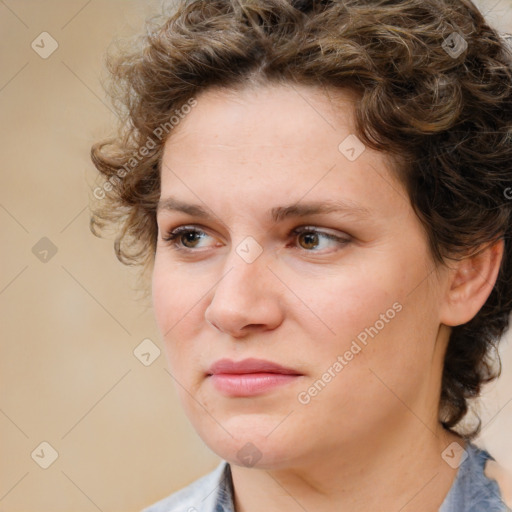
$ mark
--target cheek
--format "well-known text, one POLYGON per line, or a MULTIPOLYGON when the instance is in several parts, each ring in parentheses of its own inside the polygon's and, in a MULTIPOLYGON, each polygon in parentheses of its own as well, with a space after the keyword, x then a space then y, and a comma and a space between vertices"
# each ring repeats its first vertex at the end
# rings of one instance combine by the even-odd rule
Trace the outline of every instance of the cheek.
POLYGON ((354 266, 342 272, 332 272, 327 276, 309 280, 299 279, 295 281, 294 291, 307 307, 301 303, 294 307, 296 319, 305 335, 304 341, 310 345, 311 359, 317 371, 323 371, 340 356, 351 350, 358 355, 348 354, 351 367, 376 365, 390 373, 396 372, 396 365, 404 364, 404 369, 414 366, 413 371, 417 370, 422 360, 431 356, 432 342, 435 338, 435 332, 430 332, 425 326, 435 323, 434 310, 426 283, 415 288, 425 277, 421 268, 406 261, 406 257, 395 254, 393 258, 373 262, 366 265, 354 266))
POLYGON ((179 360, 188 356, 186 351, 190 351, 193 344, 186 341, 194 338, 201 327, 200 306, 198 302, 204 293, 204 284, 176 268, 170 268, 157 258, 154 267, 152 281, 152 299, 156 322, 166 349, 171 369, 179 368, 179 360))
POLYGON ((313 282, 297 282, 294 291, 307 307, 303 312, 305 305, 301 307, 300 323, 310 331, 312 339, 318 341, 318 337, 326 342, 318 345, 332 346, 332 344, 341 344, 339 348, 366 328, 372 325, 378 320, 380 314, 384 314, 390 309, 400 296, 400 289, 390 289, 390 284, 381 280, 376 276, 365 272, 344 272, 338 275, 331 275, 313 282))
POLYGON ((436 334, 435 307, 431 304, 434 300, 426 283, 410 293, 409 283, 415 282, 415 275, 408 278, 399 272, 393 273, 393 267, 387 266, 388 273, 379 278, 376 273, 354 273, 330 282, 330 287, 321 293, 315 293, 311 308, 319 312, 323 322, 331 328, 334 334, 323 325, 322 331, 309 330, 311 343, 308 360, 314 369, 309 387, 319 379, 329 383, 321 393, 304 385, 304 390, 309 397, 308 389, 312 389, 311 401, 316 403, 309 409, 319 412, 323 406, 326 410, 334 403, 364 419, 369 405, 381 414, 400 404, 389 390, 393 390, 401 397, 412 402, 434 359, 436 334))
POLYGON ((182 324, 184 319, 192 315, 197 314, 194 307, 207 290, 206 283, 195 273, 183 268, 179 264, 167 262, 165 254, 157 255, 152 273, 152 289, 153 305, 158 325, 163 334, 167 333, 171 328, 173 333, 182 324))

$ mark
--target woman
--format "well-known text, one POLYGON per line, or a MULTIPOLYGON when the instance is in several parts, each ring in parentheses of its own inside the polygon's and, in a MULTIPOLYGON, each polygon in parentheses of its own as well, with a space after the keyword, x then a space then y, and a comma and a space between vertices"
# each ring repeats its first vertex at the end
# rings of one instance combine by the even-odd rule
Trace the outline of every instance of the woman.
POLYGON ((101 199, 92 218, 93 230, 111 221, 122 224, 115 250, 123 263, 140 263, 151 276, 155 314, 184 410, 201 438, 223 461, 215 471, 146 510, 150 512, 182 510, 255 512, 260 511, 509 511, 506 481, 490 454, 471 443, 480 426, 466 422, 469 400, 500 372, 495 346, 508 325, 512 294, 511 202, 506 191, 512 183, 512 118, 511 57, 505 42, 470 1, 315 0, 202 0, 178 3, 175 11, 149 28, 141 46, 110 61, 114 98, 126 107, 123 129, 115 139, 94 145, 91 158, 106 180, 93 194, 101 199))

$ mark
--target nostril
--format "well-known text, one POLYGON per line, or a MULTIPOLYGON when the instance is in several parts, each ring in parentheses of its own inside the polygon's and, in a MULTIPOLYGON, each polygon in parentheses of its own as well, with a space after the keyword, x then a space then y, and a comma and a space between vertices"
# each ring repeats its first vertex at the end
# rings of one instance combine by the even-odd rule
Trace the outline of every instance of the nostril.
POLYGON ((214 322, 210 321, 207 319, 206 318, 206 322, 216 329, 218 329, 218 327, 214 322))

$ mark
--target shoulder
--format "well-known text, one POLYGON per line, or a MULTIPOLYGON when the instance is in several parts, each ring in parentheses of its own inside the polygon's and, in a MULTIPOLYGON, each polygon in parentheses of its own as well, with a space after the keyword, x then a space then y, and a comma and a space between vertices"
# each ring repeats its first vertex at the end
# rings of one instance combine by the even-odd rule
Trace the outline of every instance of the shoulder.
POLYGON ((459 468, 455 481, 447 496, 439 512, 480 512, 484 510, 488 512, 510 512, 510 477, 503 468, 497 464, 493 457, 485 450, 471 443, 467 443, 463 461, 459 468))
POLYGON ((488 479, 495 480, 500 491, 503 502, 510 508, 512 509, 512 473, 508 471, 497 463, 494 459, 490 458, 487 462, 484 472, 488 479))
POLYGON ((176 511, 183 512, 208 512, 216 510, 217 503, 221 500, 231 500, 231 478, 229 465, 226 461, 222 461, 216 469, 200 478, 184 488, 157 502, 142 511, 143 512, 172 512, 176 511))

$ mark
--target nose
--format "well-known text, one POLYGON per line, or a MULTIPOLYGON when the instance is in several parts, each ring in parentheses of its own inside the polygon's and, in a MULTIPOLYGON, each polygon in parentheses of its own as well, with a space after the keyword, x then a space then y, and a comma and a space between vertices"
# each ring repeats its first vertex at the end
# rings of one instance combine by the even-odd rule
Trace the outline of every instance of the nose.
POLYGON ((251 263, 245 261, 234 251, 223 269, 228 269, 213 290, 213 297, 205 312, 205 320, 215 328, 235 338, 242 338, 253 332, 271 330, 279 326, 283 319, 282 303, 279 299, 283 286, 268 268, 266 258, 262 255, 251 263))

